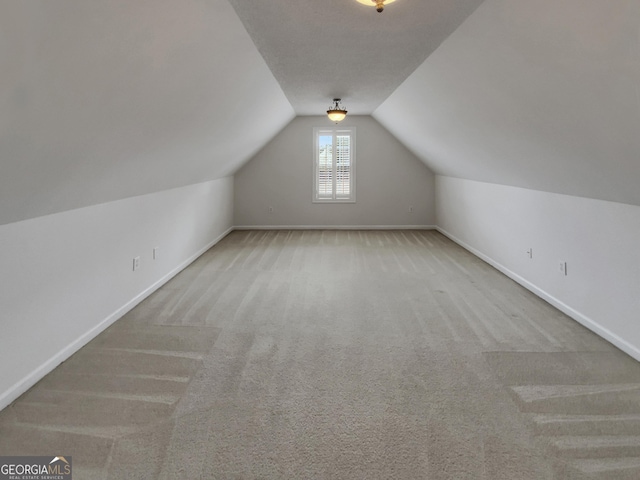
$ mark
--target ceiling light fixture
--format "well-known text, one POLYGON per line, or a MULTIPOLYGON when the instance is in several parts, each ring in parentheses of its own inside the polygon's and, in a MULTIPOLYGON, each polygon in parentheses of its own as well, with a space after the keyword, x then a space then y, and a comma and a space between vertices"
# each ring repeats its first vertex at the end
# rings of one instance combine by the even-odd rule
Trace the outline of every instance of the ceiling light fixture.
POLYGON ((384 6, 394 2, 396 0, 356 0, 360 3, 369 6, 375 6, 377 11, 377 12, 381 12, 384 10, 384 6))
POLYGON ((341 100, 340 98, 334 98, 333 100, 334 104, 327 111, 328 118, 336 123, 341 121, 345 118, 347 114, 347 110, 340 104, 341 100))

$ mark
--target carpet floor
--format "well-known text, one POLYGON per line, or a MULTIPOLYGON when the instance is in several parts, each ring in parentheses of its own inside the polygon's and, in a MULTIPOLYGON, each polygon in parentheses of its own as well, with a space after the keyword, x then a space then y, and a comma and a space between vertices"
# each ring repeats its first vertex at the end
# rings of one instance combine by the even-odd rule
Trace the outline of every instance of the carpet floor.
POLYGON ((449 480, 640 479, 640 364, 435 231, 248 231, 232 233, 0 413, 0 455, 71 455, 76 479, 412 479, 449 480))

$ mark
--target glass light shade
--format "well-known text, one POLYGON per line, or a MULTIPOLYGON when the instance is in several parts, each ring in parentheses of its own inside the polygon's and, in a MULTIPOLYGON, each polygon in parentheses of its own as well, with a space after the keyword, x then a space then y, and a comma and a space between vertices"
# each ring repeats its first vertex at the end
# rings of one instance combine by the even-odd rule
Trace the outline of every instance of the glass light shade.
MULTIPOLYGON (((371 6, 376 6, 376 1, 374 0, 356 0, 360 3, 364 5, 371 6)), ((384 0, 384 4, 385 6, 392 3, 396 1, 397 0, 384 0)))
POLYGON ((335 122, 339 122, 343 120, 346 116, 347 112, 346 110, 328 110, 327 113, 329 119, 335 122))

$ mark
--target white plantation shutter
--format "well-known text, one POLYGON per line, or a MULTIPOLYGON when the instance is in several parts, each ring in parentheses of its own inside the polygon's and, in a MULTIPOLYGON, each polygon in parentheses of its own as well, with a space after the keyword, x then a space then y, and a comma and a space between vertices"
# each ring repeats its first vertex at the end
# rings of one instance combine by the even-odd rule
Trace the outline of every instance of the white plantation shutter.
POLYGON ((313 202, 355 202, 355 128, 336 128, 332 129, 314 128, 314 187, 313 202))
POLYGON ((336 135, 336 182, 335 187, 336 197, 341 198, 349 198, 351 189, 351 151, 350 147, 351 135, 336 135))
POLYGON ((330 135, 326 135, 324 132, 320 134, 319 141, 320 139, 319 145, 317 171, 317 188, 318 198, 324 198, 331 199, 333 192, 333 182, 334 178, 333 171, 333 137, 330 135))

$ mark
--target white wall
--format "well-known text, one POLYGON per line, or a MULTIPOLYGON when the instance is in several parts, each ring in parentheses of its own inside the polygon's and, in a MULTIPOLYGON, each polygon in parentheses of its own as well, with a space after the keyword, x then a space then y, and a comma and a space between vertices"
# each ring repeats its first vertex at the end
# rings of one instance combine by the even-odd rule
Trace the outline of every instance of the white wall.
POLYGON ((348 116, 340 126, 356 126, 356 204, 321 204, 312 202, 313 168, 313 127, 334 126, 325 116, 297 117, 235 174, 234 222, 236 226, 378 226, 404 226, 411 227, 435 225, 434 184, 433 174, 371 116, 348 116), (274 212, 268 213, 270 205, 274 212), (413 213, 408 212, 413 205, 413 213))
POLYGON ((436 191, 438 227, 445 233, 557 307, 640 361, 640 234, 640 207, 631 205, 446 177, 436 176, 436 191), (559 261, 567 261, 568 275, 563 275, 559 269, 559 261), (525 251, 533 247, 533 258, 529 259, 525 251))
POLYGON ((233 204, 233 181, 231 177, 50 215, 0 226, 0 410, 70 355, 149 294, 225 234, 232 225, 233 204), (140 268, 134 272, 131 263, 136 255, 141 257, 140 268), (152 260, 153 247, 159 247, 158 260, 152 260))

